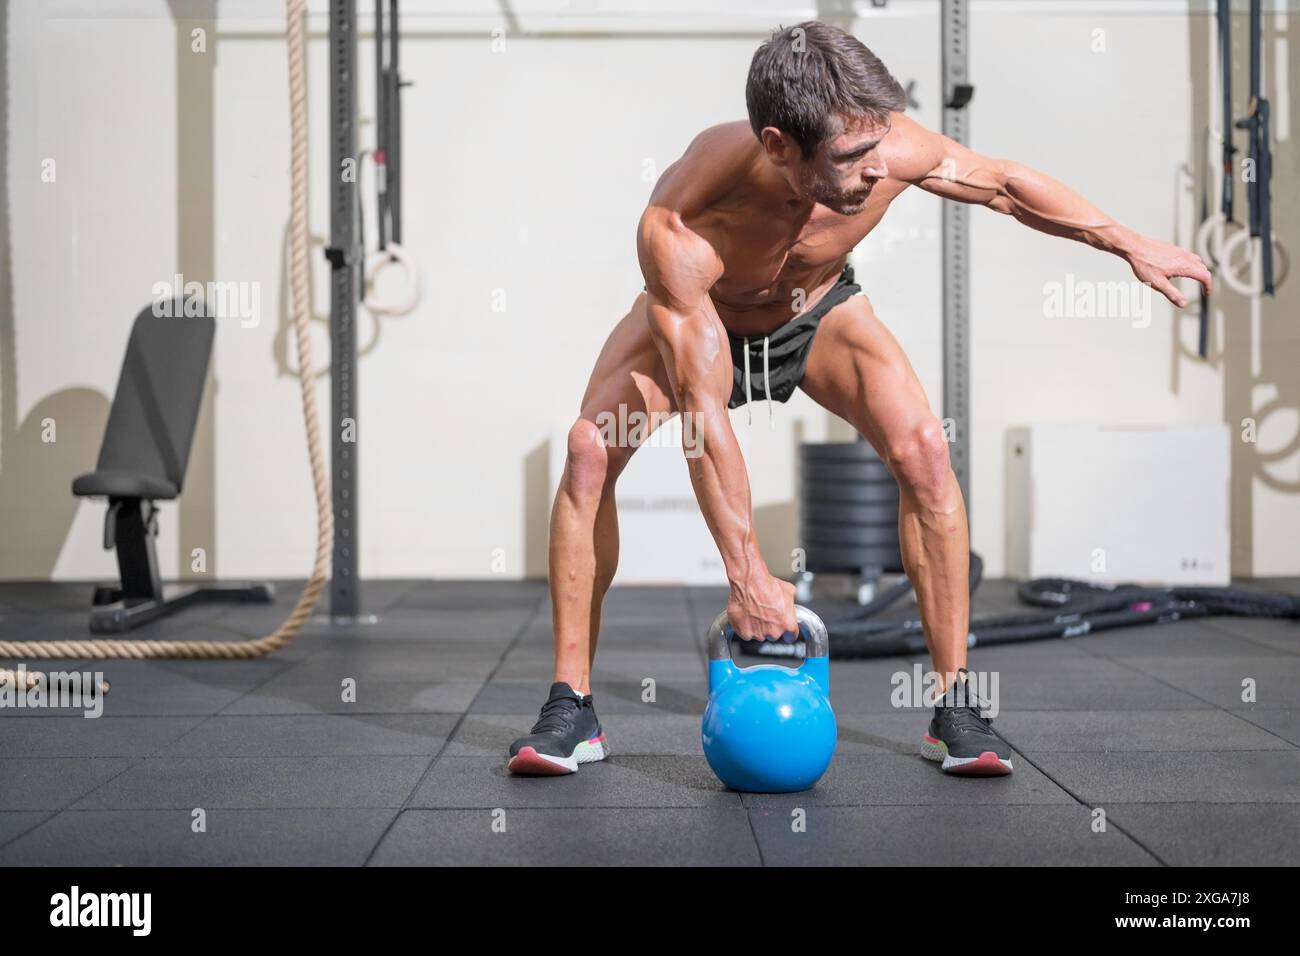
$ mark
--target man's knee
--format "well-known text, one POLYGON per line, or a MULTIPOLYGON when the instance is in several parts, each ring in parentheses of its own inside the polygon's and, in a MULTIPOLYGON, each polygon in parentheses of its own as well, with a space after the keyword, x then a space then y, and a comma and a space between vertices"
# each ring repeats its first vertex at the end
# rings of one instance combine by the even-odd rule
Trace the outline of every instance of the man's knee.
POLYGON ((599 496, 614 482, 625 463, 619 449, 608 448, 600 428, 588 419, 579 418, 570 429, 567 438, 567 456, 565 478, 569 491, 577 496, 599 496))
POLYGON ((904 490, 916 496, 923 504, 941 507, 952 486, 952 476, 949 449, 941 423, 931 417, 904 431, 890 443, 887 453, 888 464, 896 479, 904 490))

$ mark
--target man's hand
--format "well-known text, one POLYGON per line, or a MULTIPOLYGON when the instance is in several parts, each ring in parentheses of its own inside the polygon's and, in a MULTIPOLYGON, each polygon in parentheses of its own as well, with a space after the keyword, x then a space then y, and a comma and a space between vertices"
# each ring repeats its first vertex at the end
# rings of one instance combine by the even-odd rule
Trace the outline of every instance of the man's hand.
POLYGON ((1188 277, 1197 281, 1208 296, 1212 287, 1212 276, 1205 264, 1199 256, 1166 242, 1138 235, 1125 255, 1136 277, 1144 283, 1148 283, 1178 308, 1184 308, 1189 300, 1171 282, 1174 277, 1188 277))
POLYGON ((798 625, 794 607, 795 587, 791 584, 774 577, 763 567, 747 580, 733 584, 727 608, 728 618, 737 636, 744 640, 777 640, 788 634, 798 634, 798 625))

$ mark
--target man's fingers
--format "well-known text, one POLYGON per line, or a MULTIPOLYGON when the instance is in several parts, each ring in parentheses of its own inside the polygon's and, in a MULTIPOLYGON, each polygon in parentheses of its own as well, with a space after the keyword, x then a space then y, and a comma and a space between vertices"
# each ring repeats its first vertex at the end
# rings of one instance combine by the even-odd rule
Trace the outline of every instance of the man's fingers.
POLYGON ((727 631, 730 637, 737 638, 744 641, 750 641, 769 642, 783 640, 786 635, 776 634, 758 633, 752 630, 739 631, 729 625, 727 625, 727 631))
POLYGON ((1194 280, 1199 284, 1204 294, 1209 295, 1212 290, 1213 282, 1213 275, 1200 257, 1192 255, 1186 264, 1173 269, 1170 274, 1171 276, 1186 277, 1194 280))
POLYGON ((1196 266, 1185 274, 1199 283, 1204 294, 1208 295, 1211 293, 1213 284, 1213 275, 1198 256, 1196 260, 1196 266))
POLYGON ((1157 276, 1152 284, 1155 288, 1175 305, 1179 308, 1185 307, 1188 300, 1173 285, 1168 278, 1161 276, 1157 276))

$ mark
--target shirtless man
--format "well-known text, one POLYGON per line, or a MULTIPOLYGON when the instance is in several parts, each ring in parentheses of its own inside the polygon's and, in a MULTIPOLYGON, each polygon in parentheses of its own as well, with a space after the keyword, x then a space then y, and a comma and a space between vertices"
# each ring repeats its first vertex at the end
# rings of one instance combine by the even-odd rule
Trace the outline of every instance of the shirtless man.
POLYGON ((979 775, 1010 773, 1010 749, 963 693, 969 619, 967 518, 942 428, 905 354, 854 282, 846 255, 875 227, 895 198, 912 185, 950 200, 983 205, 1047 234, 1074 239, 1126 259, 1136 276, 1181 308, 1188 299, 1170 281, 1183 275, 1210 287, 1211 277, 1198 256, 1123 226, 1060 183, 1017 162, 984 157, 906 117, 904 91, 878 58, 855 38, 830 25, 812 21, 774 32, 753 57, 745 90, 749 118, 702 131, 658 182, 638 226, 636 247, 646 287, 610 335, 597 361, 568 439, 567 462, 552 512, 549 559, 555 645, 554 684, 533 731, 510 746, 510 771, 560 775, 609 754, 588 687, 604 595, 614 576, 619 549, 614 484, 635 449, 607 444, 598 422, 639 411, 654 423, 674 412, 692 416, 696 440, 687 461, 696 497, 720 552, 730 586, 727 616, 741 639, 770 640, 797 631, 793 585, 771 575, 756 540, 748 478, 727 410, 754 399, 786 401, 796 386, 863 434, 886 463, 901 489, 899 532, 904 567, 914 587, 935 673, 956 676, 949 706, 937 706, 921 749, 951 772, 979 775))

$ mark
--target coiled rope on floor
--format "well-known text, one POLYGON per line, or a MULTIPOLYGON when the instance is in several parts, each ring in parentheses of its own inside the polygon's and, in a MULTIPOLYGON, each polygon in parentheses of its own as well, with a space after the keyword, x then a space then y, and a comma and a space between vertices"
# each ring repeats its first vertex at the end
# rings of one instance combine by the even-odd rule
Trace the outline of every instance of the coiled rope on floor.
MULTIPOLYGON (((1052 609, 1044 612, 984 616, 971 618, 967 644, 970 648, 1054 638, 1073 638, 1106 630, 1216 616, 1286 619, 1300 619, 1300 597, 1237 587, 1157 587, 1129 584, 1112 585, 1057 578, 1041 578, 1020 583, 1017 594, 1023 604, 1052 609)), ((859 658, 925 653, 927 646, 920 619, 865 621, 881 608, 877 607, 843 620, 827 619, 832 658, 859 658)), ((971 592, 979 585, 979 575, 972 573, 971 592)), ((972 555, 972 572, 978 556, 972 555)))
MULTIPOLYGON (((1056 638, 1073 638, 1105 630, 1218 616, 1300 620, 1300 596, 1235 587, 1151 586, 1132 584, 1102 584, 1062 578, 1036 578, 1018 585, 1018 598, 1025 604, 1049 611, 971 617, 967 641, 968 648, 1056 638)), ((863 607, 850 610, 812 604, 827 626, 832 659, 853 659, 902 656, 928 653, 921 617, 875 619, 914 590, 910 579, 903 577, 863 607)), ((741 642, 739 651, 750 656, 801 657, 805 647, 801 643, 741 642)), ((983 562, 978 554, 970 552, 969 589, 972 597, 983 579, 983 562)))
MULTIPOLYGON (((288 645, 308 621, 327 581, 333 542, 333 520, 313 383, 314 375, 309 331, 308 290, 310 280, 307 199, 308 173, 306 47, 304 38, 305 0, 286 0, 291 133, 291 316, 296 338, 300 391, 317 512, 317 546, 311 574, 293 610, 273 633, 257 639, 241 641, 118 639, 114 638, 42 641, 0 641, 0 658, 178 659, 250 659, 270 654, 288 645)), ((26 672, 26 683, 29 688, 42 681, 40 672, 26 672)), ((0 670, 0 683, 17 681, 13 670, 0 670)))

